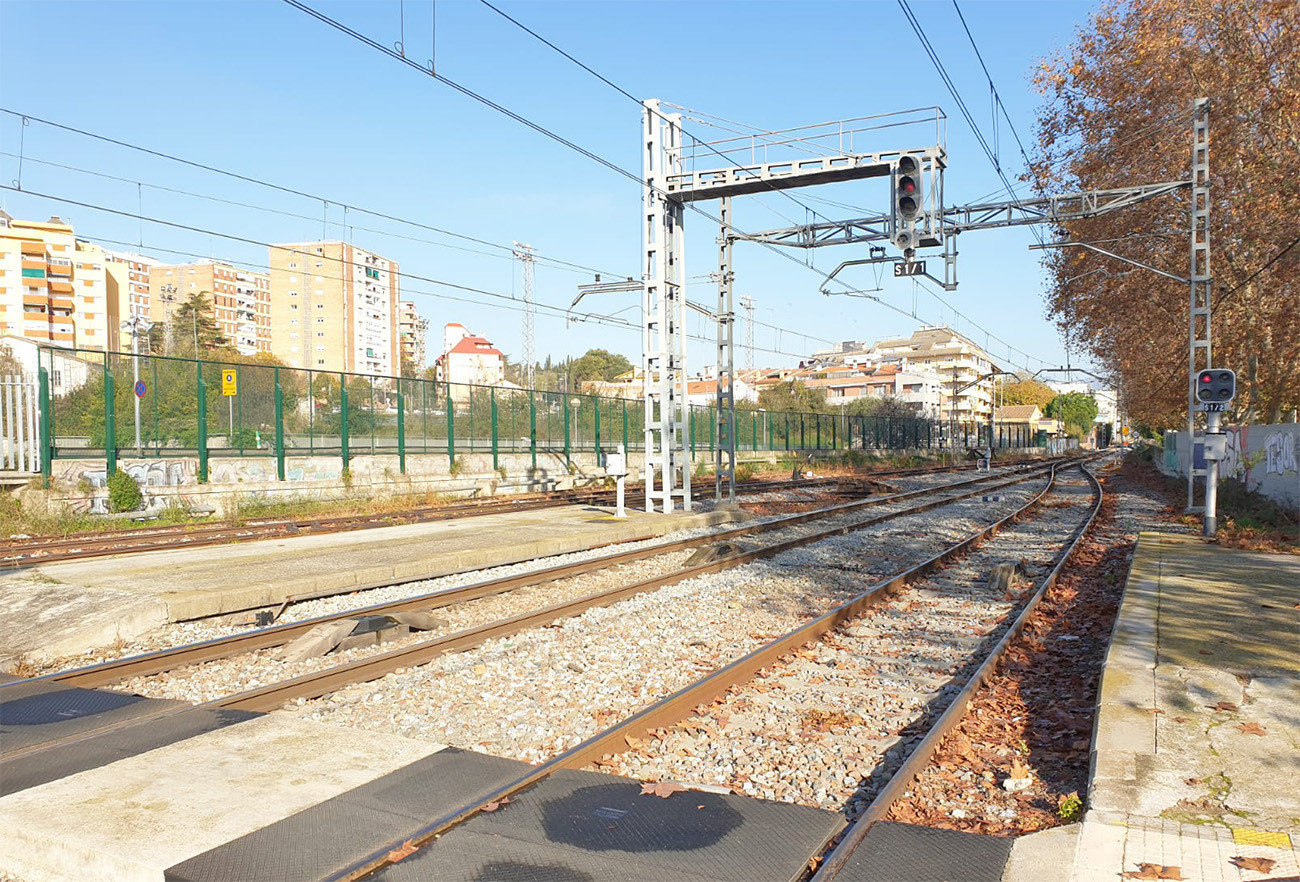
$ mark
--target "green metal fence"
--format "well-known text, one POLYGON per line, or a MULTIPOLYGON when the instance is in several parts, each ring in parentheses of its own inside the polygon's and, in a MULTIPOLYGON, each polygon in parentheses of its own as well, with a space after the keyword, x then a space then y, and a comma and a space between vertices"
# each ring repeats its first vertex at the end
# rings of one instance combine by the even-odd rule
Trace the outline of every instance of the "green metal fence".
MULTIPOLYGON (((42 348, 39 357, 42 459, 47 477, 54 458, 104 458, 111 472, 120 456, 155 458, 196 457, 201 481, 206 481, 209 457, 274 457, 282 481, 287 456, 339 456, 345 466, 358 455, 393 455, 404 473, 409 455, 491 454, 494 469, 504 454, 529 454, 535 467, 539 453, 565 457, 625 446, 630 452, 643 449, 644 407, 640 400, 306 370, 252 361, 235 362, 42 348)), ((943 424, 927 420, 739 409, 736 416, 737 451, 881 450, 951 446, 943 424)), ((691 406, 686 442, 693 455, 711 456, 718 440, 716 405, 691 406)), ((997 447, 1031 446, 1029 432, 1002 427, 996 437, 997 447)), ((987 444, 987 428, 959 429, 957 445, 987 444)))

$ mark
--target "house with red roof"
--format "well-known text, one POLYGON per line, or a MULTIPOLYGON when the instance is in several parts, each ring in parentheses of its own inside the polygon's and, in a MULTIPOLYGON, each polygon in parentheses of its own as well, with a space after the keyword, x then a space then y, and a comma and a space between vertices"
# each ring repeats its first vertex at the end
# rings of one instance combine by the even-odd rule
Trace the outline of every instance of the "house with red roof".
POLYGON ((460 324, 447 324, 444 335, 445 351, 435 360, 435 376, 438 381, 450 383, 452 400, 468 400, 470 386, 498 386, 504 382, 506 359, 503 353, 484 337, 473 335, 460 324))

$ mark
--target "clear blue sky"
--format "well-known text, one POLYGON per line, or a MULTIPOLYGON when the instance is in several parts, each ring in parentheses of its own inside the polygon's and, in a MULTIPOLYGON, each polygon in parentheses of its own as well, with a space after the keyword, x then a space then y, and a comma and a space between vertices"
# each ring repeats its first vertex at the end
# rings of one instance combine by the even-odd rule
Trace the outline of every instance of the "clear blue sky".
MULTIPOLYGON (((517 303, 441 286, 440 281, 519 298, 521 269, 505 250, 353 212, 344 217, 342 202, 500 245, 527 241, 543 256, 623 276, 640 274, 639 185, 280 2, 0 2, 0 103, 3 107, 324 197, 330 205, 224 177, 0 114, 0 183, 22 178, 22 188, 265 242, 340 237, 399 261, 409 279, 404 292, 431 321, 430 350, 437 354, 443 324, 458 321, 518 357, 522 319, 517 303), (118 182, 40 163, 72 166, 126 179, 118 182), (222 202, 165 192, 162 186, 221 198, 222 202)), ((500 8, 640 99, 651 97, 752 126, 776 129, 938 104, 948 114, 946 200, 951 205, 998 197, 1001 185, 896 2, 524 2, 500 0, 500 8)), ((1064 364, 1065 346, 1044 316, 1042 274, 1029 229, 967 233, 960 238, 959 289, 940 300, 910 280, 882 279, 880 297, 913 318, 865 299, 819 295, 820 276, 749 243, 735 249, 736 291, 757 301, 756 364, 788 364, 831 341, 905 335, 922 323, 952 324, 1014 367, 1064 364)), ((336 2, 310 4, 389 47, 404 36, 408 58, 435 61, 438 72, 640 175, 640 110, 635 104, 475 0, 336 2)), ((1029 81, 1038 60, 1067 44, 1093 3, 964 1, 961 8, 1019 135, 1031 147, 1037 97, 1029 81)), ((206 256, 265 265, 267 249, 202 233, 182 231, 5 190, 2 205, 14 217, 71 219, 80 235, 175 260, 206 256)), ((799 190, 736 200, 736 225, 745 230, 805 223, 813 211, 835 220, 887 209, 887 183, 874 181, 799 190)), ((637 296, 623 293, 582 305, 626 320, 632 328, 566 320, 540 308, 535 325, 538 357, 575 355, 596 346, 640 357, 637 296)), ((988 85, 951 2, 912 1, 912 7, 982 130, 994 138, 988 85)), ((708 304, 715 290, 704 277, 714 269, 716 225, 688 213, 686 256, 690 298, 708 304)), ((566 308, 590 273, 542 262, 536 272, 536 301, 566 308)), ((867 254, 864 245, 790 252, 824 271, 867 254)), ((1012 177, 1022 169, 1011 133, 1000 119, 997 135, 1003 165, 1012 177)), ((713 361, 712 345, 692 339, 687 363, 693 369, 713 361)), ((911 147, 886 129, 869 149, 911 147)), ((875 287, 872 272, 859 268, 844 277, 854 286, 875 287)), ((689 331, 712 336, 712 327, 692 317, 689 331)), ((743 365, 743 324, 737 326, 737 365, 743 365)))

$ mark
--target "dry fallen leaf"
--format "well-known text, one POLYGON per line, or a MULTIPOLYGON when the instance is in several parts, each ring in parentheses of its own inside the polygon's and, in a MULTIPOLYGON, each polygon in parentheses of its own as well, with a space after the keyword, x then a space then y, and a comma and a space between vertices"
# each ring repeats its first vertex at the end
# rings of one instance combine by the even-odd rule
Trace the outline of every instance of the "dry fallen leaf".
POLYGON ((1235 712, 1239 710, 1238 706, 1233 703, 1225 701, 1220 701, 1212 708, 1216 710, 1235 712))
POLYGON ((687 790, 685 786, 677 782, 671 781, 660 781, 658 782, 643 782, 641 795, 654 795, 663 798, 668 798, 672 793, 679 792, 683 792, 687 790))
POLYGON ((502 806, 511 802, 512 802, 511 797, 504 797, 501 799, 484 805, 480 810, 484 812, 493 812, 498 810, 502 806))
POLYGON ((1165 712, 1159 708, 1153 707, 1151 708, 1147 708, 1146 711, 1151 714, 1164 714, 1165 712))
POLYGON ((1010 773, 1010 778, 1021 779, 1029 777, 1028 768, 1019 761, 1019 759, 1014 759, 1010 773))
POLYGON ((1261 737, 1267 735, 1265 727, 1256 722, 1248 722, 1246 723, 1240 723, 1235 726, 1245 734, 1253 734, 1261 737))
POLYGON ((1266 873, 1271 871, 1276 864, 1276 861, 1268 858, 1260 857, 1251 857, 1238 856, 1231 858, 1231 863, 1241 869, 1266 873))
POLYGON ((1145 863, 1138 863, 1138 871, 1127 871, 1122 874, 1124 878, 1151 880, 1184 880, 1180 867, 1145 863))
POLYGON ((417 851, 417 846, 414 845, 413 840, 408 839, 399 847, 388 852, 385 859, 391 863, 398 862, 417 851))

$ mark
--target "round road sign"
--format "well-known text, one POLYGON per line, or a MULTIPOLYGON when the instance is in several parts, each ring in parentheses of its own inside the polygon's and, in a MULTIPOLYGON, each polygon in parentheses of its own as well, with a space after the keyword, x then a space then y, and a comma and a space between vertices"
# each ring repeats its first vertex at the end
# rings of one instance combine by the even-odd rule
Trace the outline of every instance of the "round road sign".
POLYGON ((134 392, 137 397, 143 398, 147 391, 147 387, 145 381, 141 380, 137 380, 134 384, 134 392))

